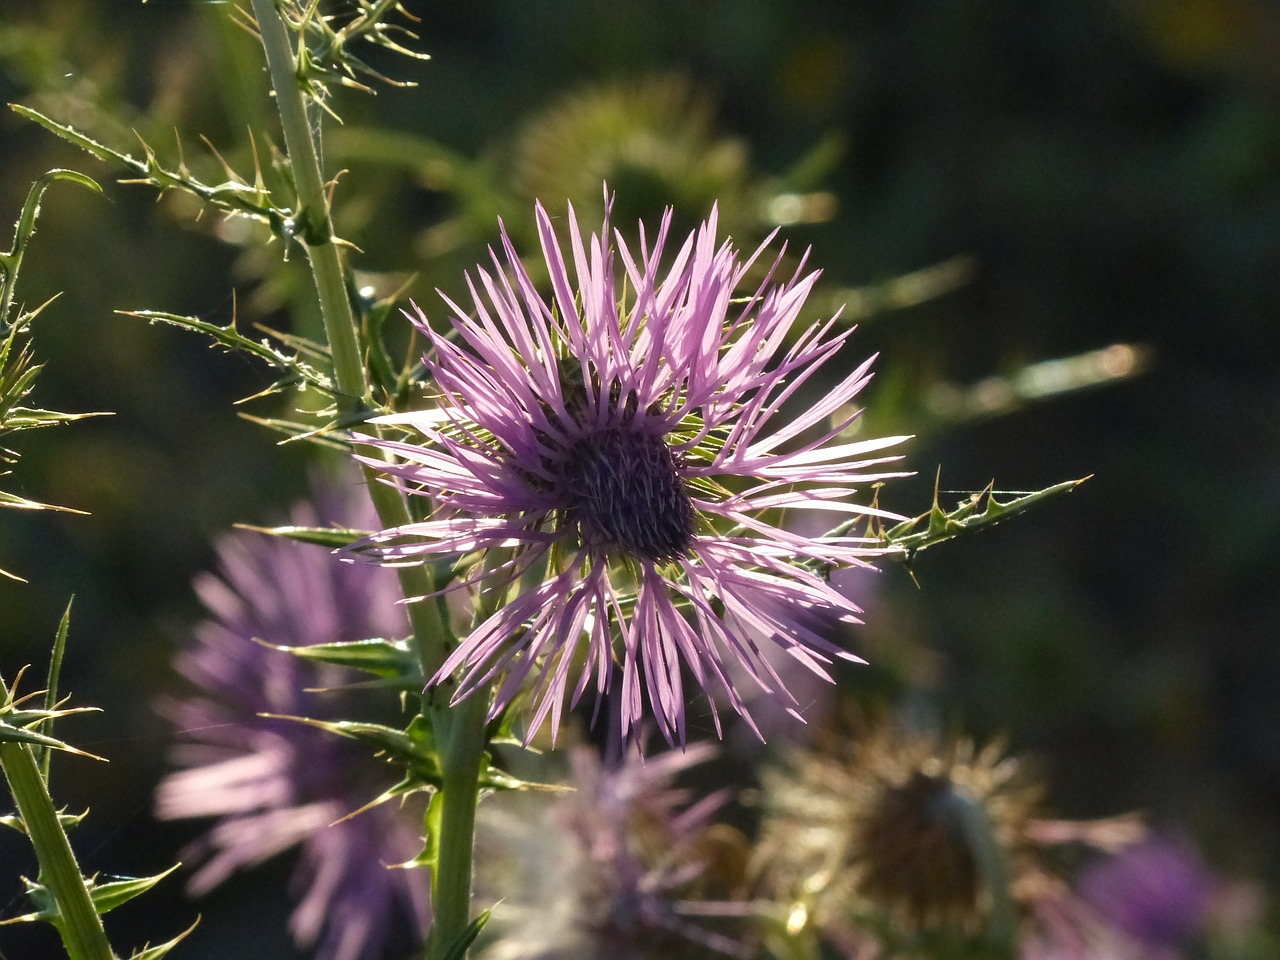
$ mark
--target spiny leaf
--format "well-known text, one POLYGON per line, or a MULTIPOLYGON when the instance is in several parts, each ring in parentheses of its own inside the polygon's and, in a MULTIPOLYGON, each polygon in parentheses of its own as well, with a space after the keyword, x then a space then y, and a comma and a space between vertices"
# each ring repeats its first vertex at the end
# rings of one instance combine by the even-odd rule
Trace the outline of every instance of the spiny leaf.
MULTIPOLYGON (((260 714, 265 717, 297 722, 369 744, 391 761, 407 770, 405 779, 376 800, 372 806, 396 796, 401 796, 424 789, 435 790, 441 786, 441 768, 433 734, 427 720, 420 716, 415 716, 406 729, 401 730, 377 723, 350 721, 323 721, 290 715, 260 714)), ((483 758, 479 783, 481 788, 492 790, 563 791, 564 787, 521 780, 494 767, 487 753, 483 758)))
POLYGON ((5 419, 4 427, 10 430, 37 429, 94 417, 113 415, 109 412, 65 413, 34 408, 14 407, 5 419))
POLYGON ((337 417, 332 410, 315 411, 316 418, 327 417, 319 426, 278 419, 257 417, 249 414, 240 414, 243 418, 249 421, 287 435, 281 444, 307 440, 350 452, 349 444, 332 436, 338 432, 356 427, 386 412, 385 410, 373 410, 363 407, 337 417))
POLYGON ((433 735, 427 722, 420 716, 414 718, 406 729, 401 730, 381 724, 355 721, 323 721, 297 716, 273 714, 259 714, 264 717, 297 722, 369 744, 393 762, 404 767, 411 778, 422 787, 438 788, 442 782, 442 773, 433 735))
POLYGON ((211 338, 217 345, 229 350, 246 352, 258 357, 274 367, 285 372, 289 376, 274 386, 281 388, 291 383, 300 382, 313 386, 329 394, 335 394, 335 387, 329 377, 295 356, 287 354, 275 348, 266 340, 258 341, 245 337, 235 329, 234 323, 223 326, 196 318, 159 311, 115 311, 123 315, 136 317, 152 323, 166 323, 203 334, 211 338))
POLYGON ((363 640, 304 646, 286 646, 267 644, 273 649, 290 653, 304 660, 326 663, 351 668, 385 678, 409 678, 419 687, 423 682, 417 659, 406 642, 372 638, 363 640))
POLYGON ((48 723, 61 717, 82 714, 92 712, 101 712, 101 708, 93 707, 78 707, 62 709, 10 709, 0 712, 0 720, 13 726, 26 728, 37 724, 48 723))
POLYGON ((306 42, 299 45, 299 75, 309 95, 330 113, 324 83, 334 82, 366 92, 373 92, 356 78, 361 75, 392 86, 411 87, 415 83, 390 79, 351 53, 353 41, 361 40, 411 58, 425 60, 430 58, 427 54, 411 50, 392 39, 398 34, 416 42, 417 36, 403 25, 386 23, 385 18, 394 11, 414 20, 400 5, 400 0, 355 0, 356 14, 342 26, 334 29, 335 18, 319 15, 317 3, 307 4, 305 8, 291 1, 282 7, 286 22, 295 33, 302 34, 306 42))
MULTIPOLYGON (((52 711, 58 708, 57 692, 62 663, 69 631, 71 611, 74 600, 74 595, 69 601, 63 612, 51 651, 50 662, 45 685, 45 710, 52 711)), ((48 783, 51 753, 47 750, 42 749, 38 751, 37 759, 46 783, 48 783)))
POLYGON ((443 793, 436 792, 431 795, 424 819, 425 834, 423 840, 423 848, 409 863, 416 867, 426 867, 431 871, 433 887, 438 881, 439 854, 443 817, 443 793))
MULTIPOLYGON (((354 818, 372 809, 392 800, 401 800, 424 790, 434 794, 434 787, 425 787, 410 778, 406 777, 371 801, 342 817, 336 822, 340 823, 354 818)), ((416 862, 410 861, 405 864, 397 865, 408 867, 417 866, 416 862)))
MULTIPOLYGON (((20 350, 14 351, 20 333, 25 333, 31 314, 26 314, 11 327, 0 344, 0 435, 25 430, 38 429, 101 414, 71 414, 23 406, 22 402, 32 391, 43 365, 34 363, 30 342, 24 343, 20 350)), ((10 453, 7 458, 12 462, 17 457, 10 453)))
MULTIPOLYGON (((99 885, 95 877, 86 879, 86 884, 95 912, 102 915, 145 892, 178 869, 179 863, 162 873, 151 877, 139 878, 120 878, 99 885)), ((57 924, 64 919, 54 897, 44 884, 24 878, 27 898, 37 907, 36 911, 0 923, 14 923, 41 920, 57 924)))
POLYGON ((0 719, 0 742, 9 742, 24 743, 63 751, 88 758, 106 762, 104 758, 81 750, 54 738, 37 732, 20 727, 11 725, 0 719))
POLYGON ((236 528, 335 549, 342 548, 369 536, 371 532, 340 527, 312 527, 289 525, 273 527, 263 527, 237 523, 236 528))
POLYGON ((13 244, 9 251, 0 252, 0 329, 8 324, 8 316, 12 306, 16 284, 25 251, 35 231, 40 202, 46 189, 55 181, 65 181, 79 184, 98 193, 102 193, 101 187, 90 177, 75 171, 64 169, 55 169, 45 173, 35 181, 29 191, 16 225, 13 244))
POLYGON ((83 515, 87 515, 85 511, 63 506, 45 503, 28 499, 15 494, 0 491, 0 506, 28 510, 48 510, 83 515))
POLYGON ((137 953, 133 954, 130 960, 160 960, 164 957, 179 943, 195 930, 199 922, 199 917, 191 926, 176 937, 165 943, 150 947, 145 947, 137 953))
MULTIPOLYGON (((61 812, 57 813, 58 820, 65 832, 79 825, 87 815, 87 811, 80 814, 66 814, 61 812)), ((8 827, 24 834, 28 833, 26 825, 17 814, 0 816, 0 826, 8 827)))
POLYGON ((1024 512, 1051 498, 1072 491, 1090 478, 1085 477, 1052 485, 1041 490, 1018 494, 1006 502, 998 499, 993 484, 970 496, 949 512, 943 510, 938 501, 938 492, 935 486, 934 502, 927 513, 900 523, 881 535, 882 542, 909 562, 918 552, 938 543, 992 526, 1004 519, 1024 512), (916 531, 918 526, 927 520, 925 530, 916 531))
POLYGON ((119 878, 103 884, 90 882, 89 892, 95 908, 100 915, 106 913, 152 888, 179 868, 180 864, 176 864, 158 875, 140 878, 119 878))
MULTIPOLYGON (((103 758, 87 753, 32 728, 61 717, 99 711, 97 707, 62 708, 61 704, 45 700, 51 705, 42 709, 24 709, 20 706, 46 691, 39 691, 18 697, 16 691, 27 669, 23 667, 16 676, 6 699, 0 705, 0 741, 30 744, 35 746, 56 749, 99 760, 103 758)), ((65 642, 65 633, 68 623, 68 613, 64 612, 55 646, 55 656, 59 645, 65 642)))
POLYGON ((443 954, 443 960, 464 960, 468 950, 479 934, 487 924, 491 916, 491 910, 485 910, 470 922, 443 954))
POLYGON ((535 781, 528 781, 511 775, 495 767, 491 763, 487 763, 482 771, 479 782, 482 789, 544 793, 569 793, 575 791, 574 787, 563 784, 552 784, 535 781))
POLYGON ((0 347, 0 434, 19 428, 9 426, 15 411, 20 409, 18 405, 31 391, 42 365, 34 364, 30 344, 25 344, 16 354, 12 351, 23 326, 15 324, 7 333, 0 347))
POLYGON ((296 228, 291 211, 272 205, 268 191, 260 185, 252 185, 237 177, 220 184, 206 184, 193 177, 183 167, 176 171, 167 169, 161 165, 153 149, 146 142, 142 143, 144 158, 140 159, 101 144, 67 124, 63 124, 25 106, 10 103, 11 109, 101 160, 116 163, 137 174, 137 179, 124 182, 139 182, 152 185, 161 190, 178 189, 188 192, 229 214, 244 216, 267 224, 275 235, 287 241, 295 235, 296 228))
POLYGON ((331 436, 339 430, 339 425, 334 421, 327 421, 321 426, 276 418, 264 418, 245 413, 240 413, 243 419, 278 433, 285 435, 280 444, 292 443, 299 441, 308 441, 336 449, 348 451, 350 447, 331 436))
MULTIPOLYGON (((95 414, 68 414, 23 406, 22 402, 31 392, 43 366, 34 362, 29 342, 19 343, 19 336, 26 333, 30 322, 53 298, 31 311, 20 311, 16 318, 11 319, 17 282, 25 252, 35 232, 40 202, 49 185, 58 180, 73 182, 101 193, 101 188, 90 178, 75 171, 55 169, 39 177, 30 189, 16 225, 12 247, 0 254, 0 437, 6 433, 52 426, 95 414)), ((0 507, 34 510, 62 510, 66 512, 81 512, 0 491, 0 507)), ((0 449, 0 460, 16 461, 17 454, 0 449)), ((25 582, 21 577, 0 568, 0 577, 25 582)))
POLYGON ((254 328, 266 334, 271 338, 279 341, 293 350, 300 356, 308 356, 317 361, 325 368, 332 366, 332 353, 328 346, 302 336, 284 331, 279 331, 261 324, 255 324, 254 328))

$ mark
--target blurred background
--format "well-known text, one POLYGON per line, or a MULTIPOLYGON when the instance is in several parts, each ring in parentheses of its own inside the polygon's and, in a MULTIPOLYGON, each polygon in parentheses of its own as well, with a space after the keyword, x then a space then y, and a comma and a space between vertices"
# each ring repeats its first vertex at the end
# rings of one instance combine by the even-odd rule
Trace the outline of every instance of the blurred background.
MULTIPOLYGON (((597 211, 602 179, 618 192, 614 222, 626 229, 673 203, 686 230, 719 199, 723 226, 748 249, 775 227, 824 274, 813 316, 847 302, 858 353, 882 352, 867 399, 869 430, 917 434, 908 456, 916 477, 885 490, 883 504, 905 514, 927 510, 938 469, 944 507, 985 486, 1022 491, 1093 474, 1079 490, 1024 517, 882 572, 854 647, 872 663, 843 678, 849 698, 904 689, 945 726, 1006 739, 1038 760, 1059 815, 1086 818, 1143 809, 1153 823, 1193 838, 1215 870, 1271 889, 1280 874, 1280 343, 1280 7, 1265 0, 1084 0, 1068 4, 735 0, 502 0, 450 5, 410 1, 428 63, 367 52, 370 65, 418 88, 337 93, 326 147, 338 184, 338 231, 361 248, 353 260, 379 295, 405 287, 433 316, 494 239, 499 215, 529 249, 532 199, 597 211)), ((0 582, 0 667, 8 680, 26 662, 41 676, 60 613, 76 597, 63 689, 106 713, 65 723, 62 734, 111 763, 59 759, 52 780, 58 801, 93 813, 75 835, 87 871, 143 876, 164 869, 202 825, 154 823, 150 801, 170 737, 152 704, 179 684, 168 662, 200 612, 190 580, 213 563, 211 540, 236 522, 273 523, 304 493, 307 451, 238 416, 233 404, 273 379, 250 361, 113 311, 151 309, 312 333, 302 262, 242 224, 200 213, 188 198, 115 182, 118 173, 7 110, 0 114, 0 220, 7 232, 33 179, 54 166, 80 169, 105 185, 102 198, 61 183, 50 189, 18 292, 29 306, 62 292, 36 323, 40 406, 113 415, 18 438, 21 460, 2 488, 92 514, 0 512, 0 564, 30 583, 0 582)), ((27 104, 136 155, 140 136, 173 166, 180 156, 208 183, 225 178, 201 134, 241 173, 253 172, 248 132, 276 131, 254 39, 228 21, 228 4, 181 0, 6 0, 0 30, 0 99, 27 104)), ((184 956, 214 957, 252 935, 256 957, 294 957, 284 929, 283 861, 191 905, 172 882, 122 911, 112 926, 126 945, 175 935, 199 912, 206 917, 184 956)), ((35 872, 24 840, 0 835, 0 917, 23 912, 17 874, 35 872)), ((0 927, 0 956, 56 956, 46 932, 0 927)), ((286 415, 296 395, 252 404, 256 416, 286 415)))

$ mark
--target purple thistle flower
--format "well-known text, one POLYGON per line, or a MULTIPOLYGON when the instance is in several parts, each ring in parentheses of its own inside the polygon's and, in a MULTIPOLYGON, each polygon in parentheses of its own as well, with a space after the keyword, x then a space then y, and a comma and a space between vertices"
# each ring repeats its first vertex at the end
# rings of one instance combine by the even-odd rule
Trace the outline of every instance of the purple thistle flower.
MULTIPOLYGON (((1034 925, 1020 952, 1020 960, 1179 960, 1193 954, 1207 932, 1221 920, 1220 908, 1229 897, 1225 884, 1201 860, 1189 843, 1157 835, 1124 836, 1132 829, 1117 833, 1109 830, 1105 822, 1088 824, 1073 838, 1112 852, 1082 869, 1071 886, 1059 881, 1039 885, 1032 900, 1034 925)), ((1042 822, 1057 833, 1070 822, 1042 822)))
MULTIPOLYGON (((430 911, 423 872, 387 868, 412 857, 421 849, 421 819, 391 802, 337 822, 379 795, 390 784, 379 780, 367 748, 299 722, 261 717, 260 713, 335 719, 350 702, 339 695, 309 692, 350 679, 343 670, 311 664, 255 641, 293 646, 405 635, 407 627, 395 577, 375 567, 342 563, 325 550, 258 534, 236 533, 219 543, 220 575, 203 574, 194 585, 211 617, 194 630, 191 645, 176 658, 176 669, 199 689, 196 694, 161 705, 183 738, 172 757, 179 769, 163 779, 157 789, 157 814, 162 818, 215 817, 218 822, 186 853, 203 863, 188 882, 192 893, 202 894, 236 873, 300 843, 302 855, 293 880, 297 904, 289 922, 294 939, 301 947, 317 944, 315 956, 324 960, 367 960, 382 956, 392 943, 421 943, 430 911)), ((298 507, 291 521, 309 527, 338 517, 342 510, 298 507)))
MULTIPOLYGON (((455 701, 498 679, 493 716, 532 686, 528 738, 549 718, 553 741, 567 702, 574 707, 593 680, 602 696, 611 690, 615 657, 621 664, 620 736, 626 739, 649 708, 668 744, 686 741, 685 674, 753 723, 734 679, 743 675, 794 715, 796 703, 761 649, 773 644, 823 679, 834 658, 862 662, 827 638, 824 631, 838 620, 857 622, 858 606, 826 583, 823 569, 861 564, 884 549, 871 538, 795 534, 778 521, 782 510, 817 510, 856 518, 888 515, 852 499, 856 487, 903 474, 883 471, 897 457, 875 455, 905 438, 846 439, 858 414, 847 407, 869 379, 870 358, 831 385, 820 378, 852 331, 834 332, 837 318, 795 329, 803 304, 818 277, 801 263, 789 278, 777 279, 781 252, 758 285, 737 293, 768 247, 742 260, 728 241, 716 245, 716 211, 664 264, 672 213, 668 209, 651 246, 642 226, 638 251, 605 228, 584 240, 570 206, 568 255, 540 204, 536 216, 553 297, 543 299, 503 229, 502 253, 468 279, 474 316, 452 301, 454 337, 434 332, 420 310, 411 319, 431 345, 425 364, 441 395, 435 408, 381 418, 411 431, 409 441, 364 439, 396 456, 399 462, 366 461, 411 493, 433 498, 430 519, 377 533, 363 547, 388 563, 409 563, 500 548, 504 575, 537 580, 465 636, 431 682, 462 673, 455 701), (788 421, 777 416, 785 401, 808 404, 788 421)), ((709 709, 720 732, 714 698, 709 709)))
POLYGON ((591 747, 575 747, 569 754, 571 792, 560 794, 531 794, 502 796, 481 810, 478 883, 482 896, 495 899, 494 924, 499 937, 480 953, 484 960, 636 960, 747 954, 746 945, 705 925, 711 919, 740 918, 745 912, 741 897, 746 887, 747 841, 740 833, 714 820, 730 796, 722 789, 691 803, 691 792, 671 786, 678 775, 711 757, 715 749, 703 744, 645 760, 635 753, 621 763, 603 762, 591 747))
POLYGON ((1185 943, 1203 929, 1214 899, 1219 892, 1220 882, 1187 843, 1166 838, 1154 837, 1091 865, 1082 872, 1077 884, 1080 895, 1099 914, 1138 942, 1155 950, 1172 948, 1185 943))

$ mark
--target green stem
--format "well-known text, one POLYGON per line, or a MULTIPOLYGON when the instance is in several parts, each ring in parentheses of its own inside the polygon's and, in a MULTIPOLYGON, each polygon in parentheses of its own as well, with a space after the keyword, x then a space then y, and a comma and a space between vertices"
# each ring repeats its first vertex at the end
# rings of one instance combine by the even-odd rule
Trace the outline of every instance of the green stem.
POLYGON ((479 797, 479 781, 486 744, 486 722, 490 689, 486 685, 452 708, 438 708, 432 712, 443 743, 441 756, 442 782, 440 799, 442 804, 435 884, 432 891, 433 909, 433 928, 430 957, 440 960, 465 931, 471 919, 471 904, 475 823, 479 797))
MULTIPOLYGON (((341 258, 334 240, 329 205, 303 84, 277 0, 251 0, 264 45, 298 196, 299 236, 306 246, 332 355, 341 413, 356 413, 371 400, 366 368, 359 344, 359 330, 346 289, 341 258)), ((424 698, 423 710, 433 724, 441 750, 442 773, 439 851, 432 892, 434 914, 431 952, 439 958, 461 935, 469 923, 475 819, 485 744, 488 689, 475 693, 454 710, 424 698)), ((424 677, 433 677, 446 656, 452 637, 435 603, 426 600, 409 606, 418 658, 424 677)), ((405 499, 396 490, 378 481, 373 471, 365 469, 370 493, 384 527, 397 527, 412 521, 405 499)), ((432 593, 432 577, 426 567, 400 567, 399 574, 405 597, 432 593)), ((370 447, 360 451, 378 457, 370 447)))
MULTIPOLYGON (((251 0, 261 34, 298 197, 299 234, 307 252, 332 357, 341 413, 355 413, 370 400, 369 384, 359 342, 357 321, 346 291, 342 259, 334 239, 330 209, 316 142, 308 115, 307 100, 288 32, 278 8, 278 0, 251 0)), ((432 677, 448 653, 449 633, 434 603, 424 602, 408 605, 417 654, 424 677, 432 677)), ((377 480, 373 471, 366 468, 365 475, 371 498, 384 527, 398 527, 413 521, 406 504, 399 492, 377 480)), ((425 567, 398 567, 404 596, 420 596, 433 592, 431 575, 425 567)), ((360 447, 360 454, 381 456, 374 448, 360 447)))
MULTIPOLYGON (((30 747, 17 742, 2 742, 0 746, 0 763, 13 795, 20 816, 34 847, 40 867, 39 879, 54 900, 59 914, 57 925, 70 960, 116 960, 68 840, 30 747)), ((9 692, 0 678, 0 700, 8 701, 9 692)))
POLYGON ((326 334, 332 353, 337 385, 349 404, 367 399, 368 388, 358 342, 355 318, 345 289, 341 262, 333 234, 330 212, 318 151, 308 115, 307 100, 291 44, 290 35, 279 12, 277 0, 251 0, 263 42, 298 199, 297 227, 306 247, 316 285, 326 334))
MULTIPOLYGON (((441 795, 440 830, 433 892, 433 930, 430 954, 431 960, 443 960, 470 923, 475 823, 479 799, 479 778, 484 766, 487 717, 492 685, 485 684, 452 708, 442 703, 431 706, 431 714, 441 751, 441 795)), ((484 576, 473 614, 473 627, 487 620, 505 601, 509 583, 494 584, 491 576, 484 576)), ((511 558, 511 550, 491 549, 484 558, 485 574, 491 574, 511 558)))

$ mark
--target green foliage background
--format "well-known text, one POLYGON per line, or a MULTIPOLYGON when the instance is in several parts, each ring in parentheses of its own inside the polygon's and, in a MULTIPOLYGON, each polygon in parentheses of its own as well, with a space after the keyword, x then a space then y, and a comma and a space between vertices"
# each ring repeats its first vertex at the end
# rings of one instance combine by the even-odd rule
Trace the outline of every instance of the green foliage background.
MULTIPOLYGON (((912 579, 896 566, 883 573, 857 646, 873 663, 847 677, 853 699, 902 684, 946 723, 1009 737, 1042 760, 1060 813, 1089 818, 1142 807, 1155 823, 1190 832, 1222 871, 1272 884, 1280 873, 1280 737, 1273 698, 1280 687, 1280 342, 1280 59, 1273 55, 1280 10, 1263 0, 1084 0, 1071 4, 738 0, 504 0, 448 5, 410 1, 432 62, 370 61, 420 88, 339 95, 329 164, 346 169, 338 191, 339 231, 362 246, 356 263, 383 294, 406 282, 431 314, 444 313, 431 290, 460 291, 462 270, 483 257, 499 215, 526 236, 537 183, 595 204, 602 173, 619 192, 619 226, 676 201, 686 224, 719 195, 726 221, 746 245, 766 232, 770 197, 807 196, 813 220, 786 228, 793 251, 811 243, 831 296, 962 256, 973 266, 968 283, 927 303, 867 318, 855 344, 884 353, 868 401, 875 428, 919 433, 909 460, 920 476, 891 492, 890 508, 923 509, 940 463, 943 490, 1032 489, 1093 472, 1078 493, 995 531, 920 558, 912 579), (1146 372, 1122 383, 990 416, 956 416, 939 391, 1120 341, 1145 347, 1146 372), (592 150, 610 130, 642 122, 662 135, 599 157, 592 150), (589 127, 586 89, 632 90, 632 108, 600 107, 589 127)), ((106 714, 69 723, 63 735, 112 762, 58 761, 53 789, 73 810, 92 804, 93 816, 77 834, 85 869, 144 875, 163 869, 197 826, 152 823, 149 792, 164 768, 165 729, 152 704, 176 683, 167 661, 197 611, 189 580, 212 563, 211 540, 236 521, 273 522, 303 490, 305 452, 234 416, 230 403, 269 384, 267 374, 188 335, 112 313, 141 308, 285 328, 299 262, 283 268, 212 214, 193 225, 188 201, 110 182, 116 174, 8 111, 0 112, 0 221, 11 223, 32 180, 52 166, 73 166, 107 185, 107 197, 51 189, 19 293, 29 306, 64 292, 36 324, 40 404, 60 410, 112 410, 115 416, 32 435, 5 489, 92 512, 90 517, 8 512, 0 517, 0 564, 31 584, 0 583, 0 656, 7 668, 42 659, 69 594, 78 596, 63 688, 106 714)), ((254 48, 219 3, 112 0, 6 0, 0 30, 0 99, 28 104, 135 153, 134 131, 173 160, 176 129, 192 169, 216 181, 220 167, 196 137, 202 132, 239 171, 252 171, 247 130, 275 130, 254 48)), ((212 896, 186 956, 215 956, 252 941, 259 957, 291 956, 283 931, 285 865, 212 896)), ((165 886, 118 921, 155 940, 185 926, 194 909, 165 886)), ((18 912, 19 838, 0 836, 0 910, 18 912)), ((39 933, 0 929, 0 951, 9 958, 53 955, 39 933)), ((284 414, 288 403, 270 400, 254 413, 284 414)))

